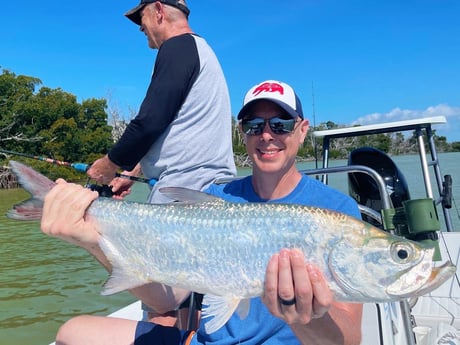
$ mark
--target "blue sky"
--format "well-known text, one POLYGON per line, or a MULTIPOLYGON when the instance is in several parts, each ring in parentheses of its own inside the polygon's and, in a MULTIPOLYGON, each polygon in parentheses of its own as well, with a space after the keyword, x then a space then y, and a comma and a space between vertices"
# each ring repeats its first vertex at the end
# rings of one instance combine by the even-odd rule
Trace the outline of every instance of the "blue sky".
MULTIPOLYGON (((436 126, 437 133, 446 136, 449 142, 460 140, 460 1, 454 0, 261 0, 243 1, 187 0, 191 9, 190 22, 192 29, 206 39, 215 50, 226 76, 232 101, 232 113, 237 114, 245 93, 254 84, 267 79, 275 79, 287 82, 295 88, 303 102, 304 111, 313 124, 313 98, 316 124, 327 121, 345 125, 373 123, 439 115, 445 115, 449 124, 436 126)), ((0 67, 16 73, 36 77, 42 80, 44 86, 60 88, 77 96, 79 101, 90 98, 109 98, 111 107, 119 110, 128 118, 137 110, 145 94, 157 52, 148 48, 145 36, 122 13, 137 5, 137 1, 82 0, 71 2, 49 0, 35 1, 3 1, 0 16, 0 67)))

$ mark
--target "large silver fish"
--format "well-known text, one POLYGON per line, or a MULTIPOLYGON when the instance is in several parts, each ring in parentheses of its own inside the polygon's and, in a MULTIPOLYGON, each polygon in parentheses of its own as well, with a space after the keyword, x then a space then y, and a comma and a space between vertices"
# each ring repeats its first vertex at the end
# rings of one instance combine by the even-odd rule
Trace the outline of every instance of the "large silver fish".
MULTIPOLYGON (((98 221, 102 235, 100 245, 113 266, 113 273, 104 286, 103 294, 111 294, 154 281, 205 294, 203 314, 212 318, 206 325, 207 332, 212 333, 221 327, 242 302, 238 312, 244 317, 249 307, 247 299, 263 294, 265 268, 271 256, 284 248, 300 248, 309 262, 315 263, 322 269, 337 300, 353 302, 380 302, 401 300, 410 296, 418 296, 433 290, 454 274, 456 268, 450 262, 433 269, 433 249, 423 248, 416 243, 390 234, 361 221, 343 214, 322 209, 296 205, 263 203, 230 203, 203 193, 175 188, 168 188, 162 191, 184 202, 158 205, 119 201, 108 198, 100 198, 94 201, 86 214, 98 221)), ((38 219, 41 214, 38 210, 43 199, 54 183, 23 164, 11 161, 12 168, 22 186, 34 195, 32 199, 14 207, 7 216, 17 219, 38 219)))

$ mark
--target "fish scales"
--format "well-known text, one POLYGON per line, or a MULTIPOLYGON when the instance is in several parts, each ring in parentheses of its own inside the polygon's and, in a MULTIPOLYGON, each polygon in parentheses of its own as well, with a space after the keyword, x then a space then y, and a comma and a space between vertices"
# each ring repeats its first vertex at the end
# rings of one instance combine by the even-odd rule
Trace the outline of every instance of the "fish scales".
POLYGON ((343 238, 343 231, 350 226, 349 219, 325 210, 294 205, 266 204, 230 204, 222 202, 182 205, 144 205, 100 199, 92 205, 89 214, 95 217, 101 225, 103 237, 119 249, 116 255, 123 255, 116 261, 131 262, 129 270, 133 272, 143 272, 148 262, 151 269, 144 278, 148 281, 160 281, 170 285, 188 288, 192 285, 197 292, 244 297, 256 296, 262 293, 265 268, 272 254, 277 253, 282 248, 299 248, 310 257, 319 257, 323 260, 314 260, 323 270, 328 271, 325 247, 331 247, 343 238), (325 231, 324 224, 334 224, 332 231, 325 231), (136 239, 134 243, 130 243, 129 238, 136 239), (114 215, 121 215, 117 219, 113 219, 114 215))

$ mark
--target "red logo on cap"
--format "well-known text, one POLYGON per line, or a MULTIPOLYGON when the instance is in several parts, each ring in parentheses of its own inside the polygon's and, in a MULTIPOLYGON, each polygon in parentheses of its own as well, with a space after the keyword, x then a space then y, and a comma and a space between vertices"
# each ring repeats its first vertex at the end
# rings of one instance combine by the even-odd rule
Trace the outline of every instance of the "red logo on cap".
POLYGON ((282 96, 284 93, 284 89, 281 84, 275 83, 263 83, 254 89, 253 94, 255 96, 256 96, 263 92, 279 92, 282 96))

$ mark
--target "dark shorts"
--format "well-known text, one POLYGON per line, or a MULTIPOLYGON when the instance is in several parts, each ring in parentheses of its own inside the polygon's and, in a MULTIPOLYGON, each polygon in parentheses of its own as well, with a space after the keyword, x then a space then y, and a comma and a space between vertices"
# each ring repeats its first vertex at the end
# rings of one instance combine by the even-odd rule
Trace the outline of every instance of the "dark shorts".
POLYGON ((189 344, 192 337, 193 337, 194 331, 188 331, 180 330, 174 327, 168 327, 159 325, 149 322, 139 321, 136 328, 134 345, 185 345, 189 344))

